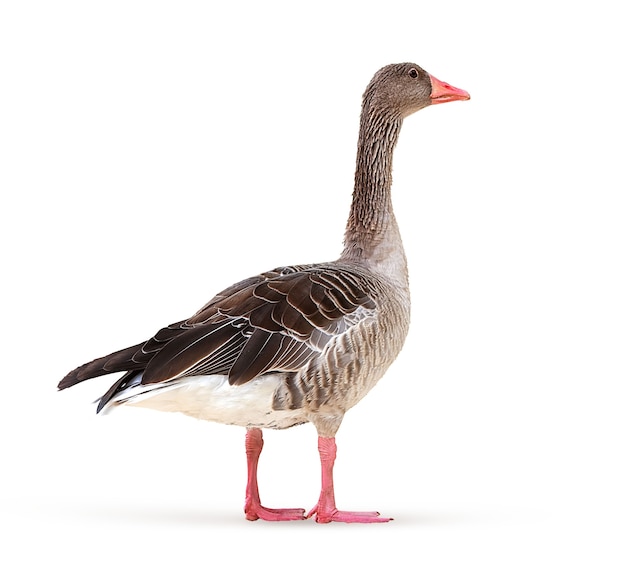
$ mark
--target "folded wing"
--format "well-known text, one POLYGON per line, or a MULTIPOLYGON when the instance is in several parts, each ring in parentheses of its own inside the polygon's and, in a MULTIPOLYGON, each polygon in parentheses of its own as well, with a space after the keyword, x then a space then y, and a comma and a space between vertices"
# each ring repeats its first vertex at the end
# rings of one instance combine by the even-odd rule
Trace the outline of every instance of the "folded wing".
POLYGON ((304 366, 309 360, 317 358, 331 340, 375 313, 376 307, 369 281, 357 268, 331 264, 280 268, 240 282, 221 292, 192 317, 162 329, 149 341, 95 360, 72 371, 59 383, 59 388, 65 388, 86 379, 113 372, 143 370, 142 384, 160 383, 186 376, 218 374, 227 375, 230 385, 240 385, 268 372, 293 372, 304 366))

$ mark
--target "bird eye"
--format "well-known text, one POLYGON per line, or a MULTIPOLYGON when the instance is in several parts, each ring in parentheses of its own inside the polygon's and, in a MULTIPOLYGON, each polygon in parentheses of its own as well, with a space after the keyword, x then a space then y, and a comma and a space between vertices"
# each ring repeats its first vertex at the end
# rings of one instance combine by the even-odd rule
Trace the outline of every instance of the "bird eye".
POLYGON ((420 75, 419 74, 417 70, 418 69, 412 68, 409 71, 409 73, 410 77, 415 78, 416 78, 420 75))

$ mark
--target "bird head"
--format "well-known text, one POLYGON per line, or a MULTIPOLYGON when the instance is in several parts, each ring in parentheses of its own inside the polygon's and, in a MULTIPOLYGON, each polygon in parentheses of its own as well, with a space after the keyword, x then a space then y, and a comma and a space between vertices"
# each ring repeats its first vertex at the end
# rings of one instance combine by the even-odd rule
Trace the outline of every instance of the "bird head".
POLYGON ((388 110, 403 117, 407 116, 423 108, 433 104, 470 99, 469 93, 439 80, 414 63, 402 63, 385 66, 374 75, 363 96, 365 103, 376 109, 388 110))

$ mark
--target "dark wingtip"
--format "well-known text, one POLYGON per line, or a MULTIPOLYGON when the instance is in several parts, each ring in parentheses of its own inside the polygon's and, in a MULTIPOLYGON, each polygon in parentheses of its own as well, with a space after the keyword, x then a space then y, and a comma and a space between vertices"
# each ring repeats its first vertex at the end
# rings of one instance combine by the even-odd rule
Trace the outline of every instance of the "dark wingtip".
POLYGON ((114 352, 104 357, 97 358, 74 369, 67 374, 58 384, 58 389, 62 390, 89 379, 116 372, 125 372, 131 370, 136 370, 146 366, 133 360, 133 356, 141 349, 143 343, 114 352))
POLYGON ((98 404, 96 410, 96 414, 99 414, 105 406, 107 403, 107 402, 104 398, 99 399, 98 404))
POLYGON ((75 369, 70 372, 58 383, 57 388, 60 391, 70 387, 81 381, 78 378, 77 371, 80 369, 75 369))

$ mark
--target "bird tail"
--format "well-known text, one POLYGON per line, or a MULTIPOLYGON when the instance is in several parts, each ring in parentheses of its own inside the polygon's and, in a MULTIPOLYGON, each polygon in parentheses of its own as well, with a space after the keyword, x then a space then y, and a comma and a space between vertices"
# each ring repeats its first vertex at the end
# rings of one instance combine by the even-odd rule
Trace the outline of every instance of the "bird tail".
POLYGON ((140 350, 143 345, 143 343, 110 354, 96 359, 80 366, 68 373, 58 384, 58 389, 62 390, 88 379, 116 372, 121 372, 134 371, 144 369, 146 365, 145 361, 141 362, 133 358, 137 353, 141 354, 140 350))

